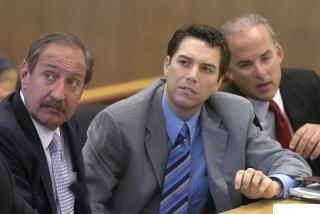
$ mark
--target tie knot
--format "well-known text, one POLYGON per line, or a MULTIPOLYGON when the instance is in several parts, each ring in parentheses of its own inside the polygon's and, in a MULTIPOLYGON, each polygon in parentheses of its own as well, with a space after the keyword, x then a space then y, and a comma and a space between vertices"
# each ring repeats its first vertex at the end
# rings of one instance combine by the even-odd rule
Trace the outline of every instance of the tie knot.
POLYGON ((179 133, 182 137, 186 138, 188 134, 189 130, 187 125, 185 122, 179 133))
POLYGON ((281 112, 281 111, 279 107, 275 101, 271 100, 269 103, 269 109, 274 112, 281 112))
POLYGON ((62 149, 61 141, 59 135, 56 133, 54 133, 53 138, 49 146, 49 150, 52 152, 61 151, 62 149))

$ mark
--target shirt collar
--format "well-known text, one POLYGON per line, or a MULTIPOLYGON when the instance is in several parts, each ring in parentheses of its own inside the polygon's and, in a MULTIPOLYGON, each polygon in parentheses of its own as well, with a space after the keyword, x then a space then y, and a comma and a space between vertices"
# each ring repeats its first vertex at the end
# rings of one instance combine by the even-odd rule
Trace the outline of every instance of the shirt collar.
POLYGON ((190 134, 190 142, 192 143, 193 140, 195 136, 196 132, 199 127, 199 123, 198 121, 201 110, 201 106, 188 121, 183 121, 179 118, 178 118, 174 112, 170 107, 167 102, 164 95, 162 97, 162 107, 165 119, 166 126, 166 130, 170 140, 171 144, 174 144, 179 133, 184 123, 186 123, 188 126, 190 134))
MULTIPOLYGON (((262 101, 258 100, 248 97, 247 97, 250 101, 251 102, 254 109, 256 115, 260 121, 264 122, 268 111, 269 106, 269 102, 267 101, 262 101)), ((275 101, 283 113, 284 111, 284 107, 279 88, 278 88, 275 94, 275 95, 272 100, 275 101)))
MULTIPOLYGON (((54 131, 53 131, 47 128, 41 124, 39 123, 30 115, 30 116, 39 136, 41 141, 44 148, 48 148, 48 147, 51 142, 53 138, 53 134, 56 133, 60 138, 60 130, 58 126, 54 131)), ((24 97, 21 91, 20 90, 20 95, 23 102, 25 105, 24 97)))

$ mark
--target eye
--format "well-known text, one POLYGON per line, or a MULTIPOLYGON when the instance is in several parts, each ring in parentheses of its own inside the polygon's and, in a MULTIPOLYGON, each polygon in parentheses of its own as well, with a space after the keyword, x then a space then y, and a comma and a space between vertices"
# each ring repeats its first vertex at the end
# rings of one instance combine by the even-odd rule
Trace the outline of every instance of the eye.
POLYGON ((69 81, 68 79, 68 84, 73 88, 80 86, 81 82, 77 79, 70 79, 69 81))
POLYGON ((209 74, 214 72, 212 68, 208 67, 203 67, 202 69, 204 73, 205 73, 209 74))
POLYGON ((184 59, 180 59, 179 61, 179 65, 180 63, 181 65, 186 67, 190 65, 190 62, 189 61, 184 59))
POLYGON ((49 81, 53 81, 55 78, 54 74, 51 72, 46 72, 43 74, 45 79, 49 81))
POLYGON ((265 56, 261 58, 261 61, 264 62, 268 62, 271 58, 271 56, 265 56))
POLYGON ((238 65, 240 67, 238 68, 245 69, 249 69, 252 65, 252 63, 242 63, 238 65))

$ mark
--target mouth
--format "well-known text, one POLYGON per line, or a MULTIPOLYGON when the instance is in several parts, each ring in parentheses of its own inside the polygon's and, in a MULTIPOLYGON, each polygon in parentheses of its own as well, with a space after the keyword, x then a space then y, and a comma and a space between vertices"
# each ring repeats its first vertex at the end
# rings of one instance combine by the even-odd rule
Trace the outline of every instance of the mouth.
POLYGON ((197 94, 197 93, 192 87, 184 86, 180 86, 182 87, 178 87, 182 90, 184 90, 182 91, 188 94, 197 94))
POLYGON ((260 83, 255 86, 258 88, 263 88, 268 86, 272 83, 270 82, 266 82, 264 83, 260 83))
POLYGON ((54 113, 64 113, 64 111, 62 109, 50 106, 44 106, 44 108, 45 108, 51 112, 54 113))

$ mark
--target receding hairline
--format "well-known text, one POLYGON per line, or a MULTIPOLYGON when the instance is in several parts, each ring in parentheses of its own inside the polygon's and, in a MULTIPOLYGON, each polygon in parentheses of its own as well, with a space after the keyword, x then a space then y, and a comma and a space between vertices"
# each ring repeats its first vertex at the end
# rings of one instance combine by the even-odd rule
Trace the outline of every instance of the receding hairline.
POLYGON ((251 29, 260 25, 261 25, 265 27, 273 42, 276 43, 277 41, 276 35, 273 29, 267 19, 259 15, 254 13, 249 13, 251 14, 245 14, 241 16, 236 17, 227 21, 220 26, 220 29, 223 34, 227 37, 234 34, 247 31, 251 29))

